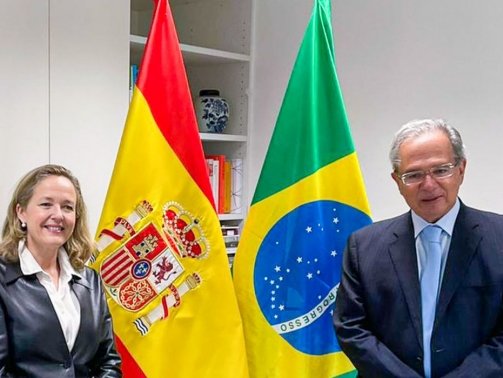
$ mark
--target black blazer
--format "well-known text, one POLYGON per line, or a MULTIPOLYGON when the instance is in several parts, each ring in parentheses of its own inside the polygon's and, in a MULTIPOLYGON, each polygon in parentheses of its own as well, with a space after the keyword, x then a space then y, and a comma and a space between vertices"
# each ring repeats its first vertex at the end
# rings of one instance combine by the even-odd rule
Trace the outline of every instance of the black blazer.
POLYGON ((73 349, 69 351, 58 319, 46 290, 39 282, 35 275, 24 276, 18 263, 6 263, 0 259, 0 376, 43 377, 120 377, 120 359, 115 349, 112 328, 111 319, 98 275, 89 268, 85 268, 81 278, 74 276, 71 283, 72 289, 79 301, 81 312, 81 323, 73 349))
MULTIPOLYGON (((410 212, 399 217, 376 223, 358 231, 350 237, 343 260, 343 270, 341 282, 337 295, 334 323, 339 344, 363 377, 405 377, 410 378, 423 376, 423 361, 420 287, 412 222, 410 212)), ((438 302, 432 338, 432 377, 475 378, 503 377, 503 216, 472 209, 462 204, 455 223, 438 302)))

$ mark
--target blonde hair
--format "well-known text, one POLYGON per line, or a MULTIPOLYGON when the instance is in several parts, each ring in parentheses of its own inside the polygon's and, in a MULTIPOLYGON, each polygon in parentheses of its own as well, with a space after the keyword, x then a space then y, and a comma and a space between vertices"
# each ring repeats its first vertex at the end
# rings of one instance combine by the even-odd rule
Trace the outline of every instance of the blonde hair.
POLYGON ((76 220, 73 233, 63 246, 67 252, 72 266, 77 270, 81 270, 93 252, 94 244, 89 231, 87 221, 87 210, 81 192, 80 185, 76 177, 67 169, 61 166, 49 164, 34 169, 26 174, 18 183, 8 208, 6 218, 3 225, 2 236, 2 240, 0 244, 0 255, 5 260, 9 262, 15 262, 19 260, 18 251, 18 243, 26 238, 26 229, 22 228, 20 219, 18 219, 16 209, 17 205, 24 209, 32 197, 36 186, 43 180, 50 176, 61 176, 67 178, 73 184, 76 194, 76 220))

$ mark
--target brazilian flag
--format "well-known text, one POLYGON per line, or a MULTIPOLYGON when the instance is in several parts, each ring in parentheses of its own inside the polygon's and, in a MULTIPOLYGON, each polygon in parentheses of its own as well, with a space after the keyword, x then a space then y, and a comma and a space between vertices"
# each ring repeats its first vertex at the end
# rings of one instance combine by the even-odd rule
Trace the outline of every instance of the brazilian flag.
POLYGON ((266 157, 243 230, 234 265, 234 282, 244 326, 247 353, 251 377, 350 377, 355 375, 354 368, 339 347, 335 336, 332 319, 341 271, 342 254, 348 237, 353 231, 371 223, 369 207, 336 73, 330 11, 330 0, 315 0, 314 9, 295 63, 266 157))

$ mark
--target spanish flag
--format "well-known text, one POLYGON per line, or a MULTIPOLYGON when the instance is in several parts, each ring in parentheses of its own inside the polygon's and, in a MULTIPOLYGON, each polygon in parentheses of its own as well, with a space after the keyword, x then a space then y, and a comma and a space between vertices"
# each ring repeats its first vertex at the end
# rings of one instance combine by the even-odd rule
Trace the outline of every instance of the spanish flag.
POLYGON ((119 351, 123 359, 123 372, 126 377, 248 377, 243 331, 218 218, 215 210, 201 142, 198 134, 195 115, 178 40, 167 0, 158 0, 155 5, 154 16, 111 180, 97 231, 98 252, 92 265, 101 275, 107 294, 119 351))
POLYGON ((296 60, 245 224, 234 263, 234 282, 243 321, 251 377, 347 377, 355 375, 354 367, 341 351, 336 339, 332 319, 341 271, 342 256, 348 235, 357 229, 370 223, 370 211, 336 73, 329 0, 315 0, 313 12, 296 60))

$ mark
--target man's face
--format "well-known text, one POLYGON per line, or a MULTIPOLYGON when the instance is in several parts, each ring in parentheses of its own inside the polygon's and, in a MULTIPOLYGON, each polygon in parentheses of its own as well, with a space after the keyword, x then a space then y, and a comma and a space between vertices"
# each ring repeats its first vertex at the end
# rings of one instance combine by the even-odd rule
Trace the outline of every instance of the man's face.
POLYGON ((455 162, 453 150, 447 135, 439 130, 434 130, 416 137, 412 137, 403 142, 399 150, 401 162, 397 173, 393 172, 392 177, 397 184, 400 192, 411 209, 418 215, 432 224, 442 217, 452 208, 456 201, 459 189, 463 181, 466 164, 465 160, 461 161, 455 168, 452 176, 444 178, 435 178, 427 174, 422 182, 406 185, 401 180, 398 175, 414 171, 426 171, 433 167, 455 162))

